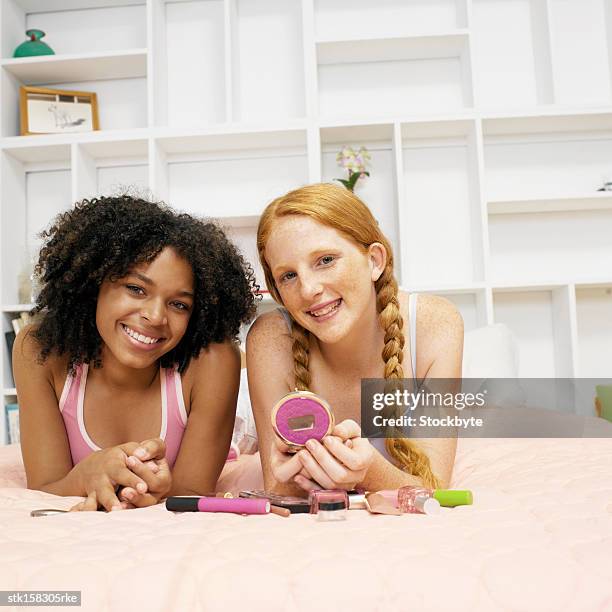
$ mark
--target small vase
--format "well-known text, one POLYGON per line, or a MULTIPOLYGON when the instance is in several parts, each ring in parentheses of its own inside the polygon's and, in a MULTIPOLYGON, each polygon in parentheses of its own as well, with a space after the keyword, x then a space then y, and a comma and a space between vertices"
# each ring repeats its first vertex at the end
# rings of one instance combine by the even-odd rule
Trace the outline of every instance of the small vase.
POLYGON ((29 39, 21 44, 15 49, 13 57, 17 58, 24 57, 50 55, 54 55, 55 53, 46 43, 41 40, 45 35, 44 31, 36 29, 30 29, 25 32, 29 39))

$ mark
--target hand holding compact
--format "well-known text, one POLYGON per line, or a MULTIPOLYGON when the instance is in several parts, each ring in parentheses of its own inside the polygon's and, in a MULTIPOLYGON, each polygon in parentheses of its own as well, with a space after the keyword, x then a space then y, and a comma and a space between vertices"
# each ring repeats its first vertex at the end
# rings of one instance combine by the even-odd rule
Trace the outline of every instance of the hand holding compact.
POLYGON ((310 475, 304 467, 298 455, 290 451, 290 447, 277 437, 272 441, 270 455, 270 467, 275 480, 279 483, 286 483, 294 480, 296 476, 302 472, 303 477, 309 479, 310 475))
POLYGON ((348 419, 335 426, 331 434, 323 438, 322 443, 313 439, 306 442, 306 449, 296 454, 304 468, 308 471, 313 479, 309 480, 298 474, 294 479, 299 486, 307 491, 318 488, 350 490, 363 481, 368 470, 374 458, 374 451, 368 440, 361 437, 361 428, 355 421, 348 419))

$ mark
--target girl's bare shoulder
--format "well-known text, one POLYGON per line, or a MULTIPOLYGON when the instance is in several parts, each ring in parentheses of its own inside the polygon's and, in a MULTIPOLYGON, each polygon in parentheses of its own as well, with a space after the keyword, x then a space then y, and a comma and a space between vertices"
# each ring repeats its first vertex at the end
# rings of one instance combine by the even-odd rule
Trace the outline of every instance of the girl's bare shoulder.
POLYGON ((250 327, 247 338, 247 347, 255 348, 276 347, 282 350, 291 349, 292 339, 289 327, 286 319, 279 309, 260 314, 250 327))
POLYGON ((29 325, 20 331, 15 340, 13 347, 12 355, 13 369, 19 368, 30 373, 34 377, 38 378, 43 377, 50 381, 56 390, 62 386, 65 380, 68 370, 69 356, 52 353, 46 357, 43 362, 41 358, 42 347, 35 335, 36 325, 29 325))
POLYGON ((13 347, 13 361, 23 362, 38 366, 50 372, 67 369, 69 358, 67 355, 59 355, 53 352, 42 362, 41 357, 42 345, 35 336, 36 326, 32 324, 23 328, 16 337, 13 347))
POLYGON ((293 378, 294 360, 292 351, 293 341, 287 322, 279 310, 275 310, 259 316, 250 328, 247 338, 246 349, 246 358, 250 384, 256 384, 263 381, 265 385, 271 388, 273 379, 278 386, 277 392, 283 394, 280 390, 286 390, 294 387, 293 378))
POLYGON ((238 344, 232 340, 228 340, 218 343, 212 343, 200 351, 199 355, 191 359, 188 366, 182 376, 183 384, 188 390, 197 381, 201 380, 206 377, 231 376, 240 369, 240 352, 238 344))
POLYGON ((436 335, 437 337, 448 334, 454 336, 458 333, 463 333, 463 320, 461 315, 454 303, 447 298, 438 295, 426 294, 419 294, 417 305, 417 321, 419 330, 429 335, 436 335))

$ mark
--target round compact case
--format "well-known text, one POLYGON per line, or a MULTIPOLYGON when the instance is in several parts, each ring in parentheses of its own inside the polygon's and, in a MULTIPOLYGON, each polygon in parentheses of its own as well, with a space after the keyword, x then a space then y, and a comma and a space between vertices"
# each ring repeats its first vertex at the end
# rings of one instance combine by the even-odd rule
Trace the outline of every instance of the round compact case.
POLYGON ((334 426, 334 416, 328 403, 316 394, 308 391, 296 391, 286 395, 277 402, 273 408, 271 416, 274 431, 289 447, 291 451, 296 452, 304 447, 305 443, 311 439, 320 440, 331 433, 334 426))

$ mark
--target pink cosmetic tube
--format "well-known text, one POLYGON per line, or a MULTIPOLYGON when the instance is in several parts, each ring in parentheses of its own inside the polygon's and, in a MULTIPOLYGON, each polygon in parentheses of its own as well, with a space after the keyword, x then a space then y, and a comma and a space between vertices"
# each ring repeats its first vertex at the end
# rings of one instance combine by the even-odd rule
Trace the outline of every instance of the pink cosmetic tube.
POLYGON ((186 512, 218 512, 242 514, 248 515, 255 514, 266 514, 270 512, 270 502, 266 499, 242 498, 193 497, 169 497, 166 501, 166 508, 171 511, 186 512))

